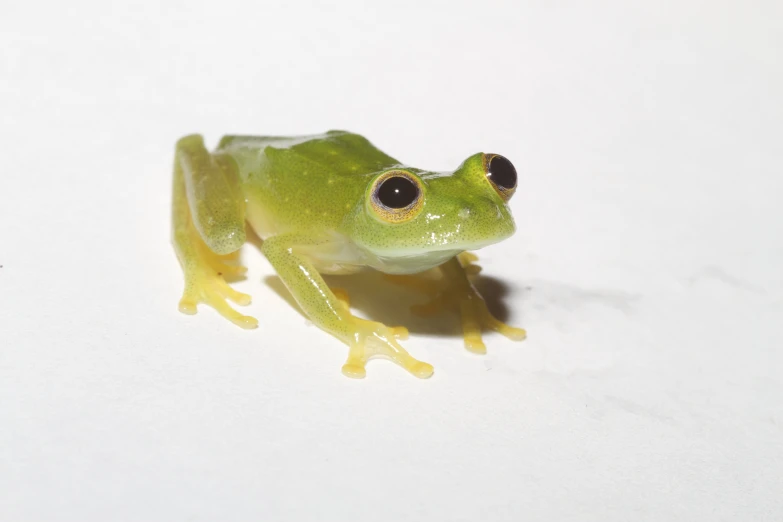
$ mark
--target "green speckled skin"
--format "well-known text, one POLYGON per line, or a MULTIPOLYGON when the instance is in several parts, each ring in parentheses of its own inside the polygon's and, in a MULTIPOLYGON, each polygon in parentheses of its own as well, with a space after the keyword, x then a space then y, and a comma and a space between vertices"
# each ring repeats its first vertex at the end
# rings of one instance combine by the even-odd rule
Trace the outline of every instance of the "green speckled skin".
POLYGON ((364 137, 346 132, 332 131, 327 134, 310 138, 267 138, 225 137, 215 152, 227 154, 236 160, 248 207, 248 219, 262 238, 293 231, 305 231, 348 242, 359 249, 345 249, 351 258, 339 260, 345 265, 355 263, 387 272, 416 273, 438 265, 461 251, 475 249, 508 237, 514 232, 514 223, 507 206, 486 179, 482 154, 473 155, 452 174, 446 175, 408 167, 377 149, 364 137), (404 169, 419 176, 425 187, 423 212, 406 223, 390 224, 379 219, 367 206, 367 189, 377 176, 390 169, 404 169))
POLYGON ((215 263, 225 265, 229 256, 245 242, 244 222, 248 222, 263 241, 262 250, 292 294, 314 323, 352 347, 344 372, 355 377, 364 375, 364 362, 373 355, 386 355, 416 375, 428 376, 432 367, 414 359, 395 342, 393 329, 354 317, 320 277, 319 273, 348 273, 370 268, 393 274, 414 274, 442 265, 454 268, 459 279, 464 272, 455 257, 463 251, 476 249, 509 237, 514 231, 514 223, 505 200, 487 179, 486 155, 480 152, 468 158, 452 173, 439 173, 408 167, 377 149, 365 137, 342 131, 331 131, 323 135, 287 138, 235 136, 224 137, 212 155, 205 150, 201 136, 187 136, 178 142, 174 178, 173 214, 174 246, 186 274, 186 289, 179 309, 194 314, 197 301, 210 303, 228 318, 244 327, 256 326, 253 319, 239 314, 225 304, 225 296, 241 303, 247 297, 227 288, 215 263), (416 212, 404 222, 390 222, 373 209, 371 189, 375 180, 390 170, 403 171, 419 180, 420 196, 416 212), (380 342, 381 348, 369 349, 365 342, 370 337, 380 342))

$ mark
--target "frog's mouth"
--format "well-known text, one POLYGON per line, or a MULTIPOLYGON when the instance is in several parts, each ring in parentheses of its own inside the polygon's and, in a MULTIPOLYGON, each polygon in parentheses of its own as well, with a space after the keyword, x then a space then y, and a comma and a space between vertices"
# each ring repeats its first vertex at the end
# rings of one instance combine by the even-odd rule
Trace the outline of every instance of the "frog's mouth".
POLYGON ((389 258, 404 257, 416 257, 434 255, 440 257, 449 253, 457 253, 472 250, 477 250, 505 240, 514 234, 515 228, 513 223, 493 230, 488 234, 481 230, 472 231, 457 227, 453 230, 445 231, 433 231, 418 245, 408 246, 390 246, 385 249, 374 249, 376 255, 389 258))
POLYGON ((388 274, 410 274, 419 273, 441 265, 462 252, 462 250, 441 250, 439 251, 432 250, 422 253, 409 252, 398 254, 376 256, 374 261, 370 264, 375 269, 388 274))
POLYGON ((509 236, 501 236, 480 241, 434 244, 428 247, 422 247, 396 250, 392 249, 382 252, 377 252, 372 255, 373 259, 367 263, 374 268, 383 272, 393 274, 409 274, 421 272, 438 266, 465 251, 473 251, 499 242, 509 236))

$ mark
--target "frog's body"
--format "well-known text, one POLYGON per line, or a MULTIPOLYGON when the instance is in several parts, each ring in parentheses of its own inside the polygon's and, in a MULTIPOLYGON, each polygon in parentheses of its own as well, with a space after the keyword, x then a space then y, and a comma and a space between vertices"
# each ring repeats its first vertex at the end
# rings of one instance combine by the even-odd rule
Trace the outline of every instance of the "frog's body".
POLYGON ((225 304, 225 297, 245 305, 250 298, 229 288, 221 274, 237 269, 224 261, 245 243, 245 220, 263 241, 262 250, 303 309, 315 323, 352 347, 343 372, 352 376, 364 376, 364 362, 373 354, 388 356, 418 376, 429 376, 433 367, 412 358, 394 339, 404 331, 356 318, 330 290, 318 273, 346 274, 372 268, 390 274, 412 274, 440 266, 459 291, 442 293, 461 302, 467 347, 482 352, 480 326, 492 327, 514 338, 524 338, 524 331, 504 325, 493 318, 467 278, 457 254, 502 240, 514 232, 514 224, 506 203, 517 183, 514 171, 512 187, 488 179, 490 160, 508 170, 504 157, 476 153, 452 173, 435 173, 404 166, 359 135, 332 130, 326 134, 291 138, 234 136, 223 137, 213 155, 207 152, 200 136, 187 136, 178 142, 174 182, 174 244, 186 275, 186 289, 179 309, 194 314, 197 302, 204 301, 241 326, 254 327, 256 320, 239 314, 225 304), (372 338, 381 344, 371 353, 365 341, 372 338))

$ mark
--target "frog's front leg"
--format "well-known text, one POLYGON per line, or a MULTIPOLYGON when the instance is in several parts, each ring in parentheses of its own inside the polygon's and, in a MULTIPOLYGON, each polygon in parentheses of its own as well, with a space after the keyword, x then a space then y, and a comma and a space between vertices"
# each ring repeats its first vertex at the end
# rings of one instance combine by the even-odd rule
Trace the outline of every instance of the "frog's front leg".
POLYGON ((173 181, 172 222, 174 247, 185 276, 185 288, 179 304, 180 312, 191 314, 196 313, 198 303, 206 303, 213 307, 222 315, 243 328, 253 328, 257 326, 257 319, 237 313, 226 303, 227 298, 241 305, 250 304, 250 297, 231 288, 224 279, 224 275, 235 276, 244 273, 244 268, 234 264, 239 249, 245 240, 244 217, 244 201, 239 193, 236 167, 228 158, 212 155, 205 149, 202 137, 194 135, 183 138, 177 142, 173 181))
POLYGON ((349 377, 360 378, 366 375, 365 365, 368 360, 376 356, 389 358, 418 378, 428 378, 433 372, 433 366, 413 358, 394 338, 406 336, 407 330, 400 327, 389 327, 380 323, 359 318, 351 314, 346 302, 340 302, 302 251, 316 247, 324 241, 299 234, 270 237, 262 243, 262 251, 306 315, 320 328, 331 334, 349 346, 348 358, 341 370, 349 377))
POLYGON ((435 298, 426 304, 417 306, 413 309, 423 315, 431 314, 450 304, 458 304, 461 318, 465 347, 475 353, 486 353, 486 347, 480 334, 485 327, 496 331, 513 340, 523 340, 527 336, 524 329, 512 327, 498 320, 489 310, 484 300, 470 281, 467 275, 478 273, 477 265, 470 264, 477 259, 474 254, 464 254, 454 258, 440 266, 446 288, 439 293, 435 298))

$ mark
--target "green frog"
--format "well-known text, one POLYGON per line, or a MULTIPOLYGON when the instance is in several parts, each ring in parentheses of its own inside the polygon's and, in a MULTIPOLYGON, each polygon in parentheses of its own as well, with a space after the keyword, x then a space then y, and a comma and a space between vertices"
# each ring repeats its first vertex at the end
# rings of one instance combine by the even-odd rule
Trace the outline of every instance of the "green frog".
POLYGON ((469 157, 453 172, 436 172, 410 167, 382 152, 361 135, 343 131, 330 131, 321 135, 290 137, 225 136, 211 154, 200 135, 189 135, 177 141, 173 181, 173 243, 185 277, 185 289, 179 304, 180 312, 195 314, 199 303, 206 303, 241 328, 255 328, 258 320, 239 313, 226 302, 247 305, 251 297, 228 286, 223 276, 243 274, 244 268, 236 263, 238 252, 246 240, 246 222, 263 241, 261 250, 305 314, 314 324, 348 345, 348 357, 341 370, 349 377, 364 378, 366 361, 375 356, 387 357, 415 376, 425 378, 433 374, 432 366, 413 357, 397 342, 407 337, 407 328, 389 326, 352 315, 345 291, 328 287, 321 274, 349 274, 374 268, 405 284, 430 291, 433 300, 419 309, 429 313, 452 306, 460 312, 465 345, 471 352, 486 353, 481 330, 492 329, 514 340, 524 340, 526 331, 505 324, 492 315, 468 276, 478 268, 470 251, 498 242, 514 234, 515 226, 508 204, 517 187, 517 173, 510 160, 496 153, 478 153, 469 157), (417 274, 434 271, 440 273, 440 281, 410 279, 417 274))

